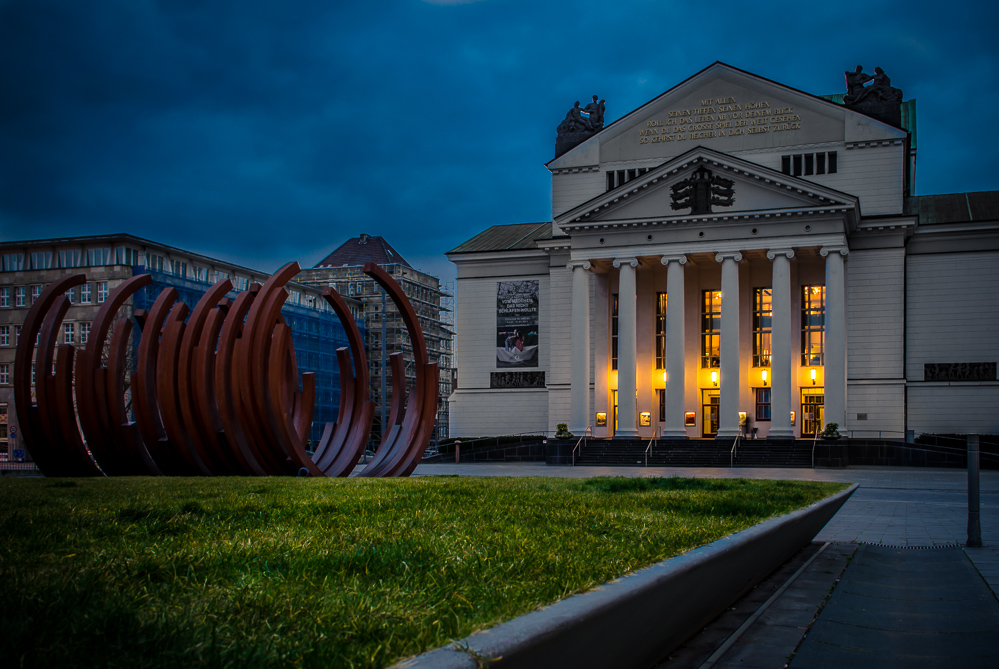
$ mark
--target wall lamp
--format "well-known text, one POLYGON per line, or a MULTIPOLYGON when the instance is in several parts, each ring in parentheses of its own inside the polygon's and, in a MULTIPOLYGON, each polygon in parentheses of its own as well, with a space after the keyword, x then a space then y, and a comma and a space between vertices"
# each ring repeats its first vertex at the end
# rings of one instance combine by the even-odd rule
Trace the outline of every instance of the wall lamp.
POLYGON ((716 371, 712 371, 711 374, 711 380, 714 386, 717 387, 718 385, 718 372, 716 371))
POLYGON ((816 381, 817 373, 815 368, 810 369, 810 377, 813 385, 816 385, 816 381))
POLYGON ((762 378, 763 386, 766 387, 767 385, 768 371, 764 369, 761 373, 762 374, 762 378))

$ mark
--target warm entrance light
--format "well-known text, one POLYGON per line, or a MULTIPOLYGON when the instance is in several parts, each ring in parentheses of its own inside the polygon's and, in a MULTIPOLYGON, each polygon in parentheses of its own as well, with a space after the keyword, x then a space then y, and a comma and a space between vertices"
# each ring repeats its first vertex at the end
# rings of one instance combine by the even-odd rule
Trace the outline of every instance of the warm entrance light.
POLYGON ((813 385, 816 385, 816 381, 817 373, 815 368, 810 369, 810 377, 813 385))
POLYGON ((668 375, 666 371, 664 371, 663 374, 663 381, 665 385, 667 383, 668 375))
POLYGON ((761 373, 762 374, 762 378, 763 384, 765 387, 767 385, 768 371, 764 369, 761 373))
POLYGON ((711 380, 714 386, 718 386, 718 372, 716 371, 712 371, 711 374, 711 380))

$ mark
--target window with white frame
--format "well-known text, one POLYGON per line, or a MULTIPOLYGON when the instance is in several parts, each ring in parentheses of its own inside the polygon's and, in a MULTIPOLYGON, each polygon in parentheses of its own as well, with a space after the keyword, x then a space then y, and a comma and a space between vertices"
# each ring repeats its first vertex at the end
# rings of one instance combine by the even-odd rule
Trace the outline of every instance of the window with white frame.
POLYGON ((10 385, 10 365, 6 363, 4 364, 0 364, 0 385, 10 385))
POLYGON ((59 250, 59 266, 62 268, 75 268, 80 266, 82 262, 82 251, 78 249, 74 250, 59 250))
POLYGON ((90 304, 92 301, 92 287, 90 283, 84 283, 80 288, 80 300, 82 304, 90 304))
POLYGON ((74 287, 66 291, 66 294, 69 300, 70 304, 76 304, 76 288, 74 287))
POLYGON ((112 250, 109 246, 102 248, 93 248, 87 250, 87 265, 91 267, 99 266, 103 266, 111 264, 112 250))
POLYGON ((806 366, 823 366, 824 340, 825 292, 825 286, 802 286, 801 323, 801 365, 806 366))
POLYGON ((22 326, 18 325, 14 325, 14 343, 15 347, 18 344, 21 332, 22 326))
POLYGON ((39 297, 42 291, 42 285, 31 285, 31 303, 33 304, 39 297))
POLYGON ((25 256, 21 253, 13 253, 0 256, 0 261, 2 261, 2 271, 21 271, 25 269, 24 264, 25 256))
POLYGON ((753 367, 771 367, 772 314, 772 287, 761 287, 753 289, 753 367))
POLYGON ((104 303, 108 296, 108 286, 107 282, 97 282, 97 303, 100 304, 104 303))
POLYGON ((53 264, 53 253, 50 251, 43 251, 39 252, 35 252, 31 253, 31 268, 35 270, 44 269, 51 269, 53 264))
POLYGON ((10 325, 0 325, 0 346, 6 347, 10 345, 10 325))
POLYGON ((80 344, 84 344, 88 343, 91 329, 91 323, 87 322, 81 322, 80 325, 80 344))
POLYGON ((71 322, 63 323, 63 344, 73 344, 75 340, 75 323, 71 322))
POLYGON ((26 306, 26 286, 16 286, 15 289, 15 307, 22 307, 26 306))
POLYGON ((4 287, 0 289, 0 308, 10 308, 10 287, 4 287))

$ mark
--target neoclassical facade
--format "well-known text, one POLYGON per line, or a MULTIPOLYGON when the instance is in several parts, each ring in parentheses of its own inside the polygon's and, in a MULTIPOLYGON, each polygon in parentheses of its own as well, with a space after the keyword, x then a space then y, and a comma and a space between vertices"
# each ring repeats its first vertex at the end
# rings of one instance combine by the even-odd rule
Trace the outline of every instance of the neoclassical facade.
POLYGON ((906 432, 999 432, 997 364, 999 360, 999 196, 996 192, 917 196, 911 192, 915 169, 914 102, 895 104, 895 121, 841 104, 842 96, 816 97, 717 62, 643 106, 589 136, 551 161, 553 214, 551 222, 493 226, 448 253, 458 269, 456 304, 457 387, 451 401, 451 435, 466 436, 549 431, 563 421, 577 434, 589 428, 596 437, 731 438, 740 433, 775 438, 809 438, 831 421, 854 436, 900 437, 906 432))

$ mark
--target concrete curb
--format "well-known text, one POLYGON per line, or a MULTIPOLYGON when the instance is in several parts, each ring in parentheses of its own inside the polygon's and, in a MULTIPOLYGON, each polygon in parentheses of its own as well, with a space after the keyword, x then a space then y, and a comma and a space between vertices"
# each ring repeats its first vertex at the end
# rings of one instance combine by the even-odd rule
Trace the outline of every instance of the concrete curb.
POLYGON ((685 641, 810 541, 834 515, 859 486, 855 484, 848 489, 796 512, 769 520, 748 529, 654 565, 458 641, 394 665, 397 669, 476 669, 485 663, 492 667, 511 666, 544 669, 559 666, 620 667, 647 668, 685 641))

